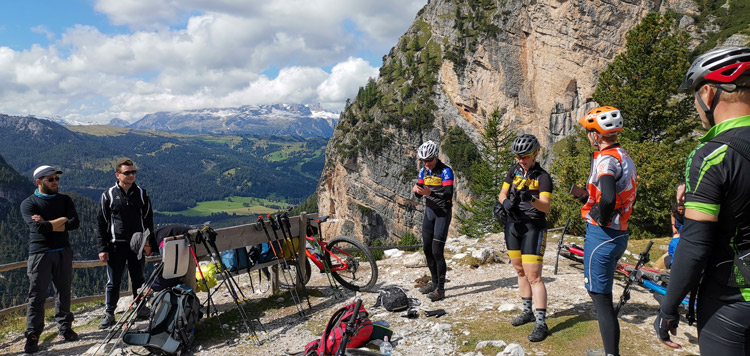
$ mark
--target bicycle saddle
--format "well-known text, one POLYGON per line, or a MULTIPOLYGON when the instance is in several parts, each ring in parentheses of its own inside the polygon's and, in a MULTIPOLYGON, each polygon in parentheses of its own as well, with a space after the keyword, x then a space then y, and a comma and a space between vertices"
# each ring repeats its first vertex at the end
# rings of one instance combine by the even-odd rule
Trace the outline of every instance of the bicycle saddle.
POLYGON ((319 223, 326 222, 328 220, 329 216, 320 216, 310 219, 313 220, 319 223))

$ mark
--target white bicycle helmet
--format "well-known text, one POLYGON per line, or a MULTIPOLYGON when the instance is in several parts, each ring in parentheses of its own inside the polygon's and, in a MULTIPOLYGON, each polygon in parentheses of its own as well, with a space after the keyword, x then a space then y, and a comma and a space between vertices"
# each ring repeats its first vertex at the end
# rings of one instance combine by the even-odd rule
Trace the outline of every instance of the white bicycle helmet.
POLYGON ((418 149, 418 159, 427 159, 437 157, 438 153, 438 146, 434 141, 428 140, 421 145, 418 149))

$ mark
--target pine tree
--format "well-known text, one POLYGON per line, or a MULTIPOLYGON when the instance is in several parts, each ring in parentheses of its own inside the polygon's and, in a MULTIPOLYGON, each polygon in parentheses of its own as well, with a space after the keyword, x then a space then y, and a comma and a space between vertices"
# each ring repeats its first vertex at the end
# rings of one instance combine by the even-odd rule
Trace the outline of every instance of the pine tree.
POLYGON ((505 129, 500 128, 499 112, 495 111, 489 119, 485 128, 481 145, 481 159, 474 164, 471 170, 472 178, 468 184, 473 197, 467 204, 458 203, 461 213, 456 217, 459 223, 458 232, 471 237, 478 238, 489 232, 499 232, 502 228, 493 218, 492 211, 502 186, 503 181, 513 158, 508 152, 508 148, 514 137, 505 129))

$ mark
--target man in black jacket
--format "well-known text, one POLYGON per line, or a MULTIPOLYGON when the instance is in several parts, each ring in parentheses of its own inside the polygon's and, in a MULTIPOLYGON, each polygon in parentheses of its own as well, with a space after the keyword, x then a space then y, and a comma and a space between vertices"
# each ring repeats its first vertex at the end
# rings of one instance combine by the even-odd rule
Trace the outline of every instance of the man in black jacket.
POLYGON ((49 166, 40 166, 33 172, 33 178, 38 187, 35 192, 21 203, 21 212, 30 229, 28 266, 27 271, 30 282, 27 313, 27 321, 25 353, 34 353, 39 350, 38 343, 39 337, 44 328, 44 304, 48 293, 49 283, 52 282, 55 290, 56 303, 55 318, 57 322, 60 338, 66 341, 78 341, 78 336, 72 329, 73 315, 70 311, 71 295, 73 253, 70 246, 68 231, 78 229, 79 219, 73 202, 69 196, 58 193, 59 174, 64 173, 49 166))
MULTIPOLYGON (((127 263, 134 298, 139 288, 143 285, 145 280, 144 273, 145 257, 140 254, 142 248, 138 243, 135 249, 131 248, 131 239, 145 236, 147 251, 152 251, 157 247, 153 235, 153 215, 151 203, 146 191, 135 184, 136 168, 131 160, 127 159, 118 163, 115 170, 117 183, 103 192, 100 201, 100 210, 98 214, 99 246, 99 259, 107 264, 107 275, 105 315, 98 328, 105 329, 115 324, 114 313, 119 298, 121 279, 127 263)), ((150 310, 144 307, 139 310, 138 316, 142 318, 148 317, 150 310)))

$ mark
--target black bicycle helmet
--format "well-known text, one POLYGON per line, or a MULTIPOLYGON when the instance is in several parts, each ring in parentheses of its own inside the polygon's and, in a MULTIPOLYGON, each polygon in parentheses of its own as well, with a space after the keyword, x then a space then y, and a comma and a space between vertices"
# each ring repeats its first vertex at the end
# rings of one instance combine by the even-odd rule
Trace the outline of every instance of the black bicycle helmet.
POLYGON ((539 147, 539 143, 535 136, 528 134, 524 134, 517 137, 513 142, 511 146, 511 150, 513 154, 522 156, 530 154, 536 151, 539 147))

